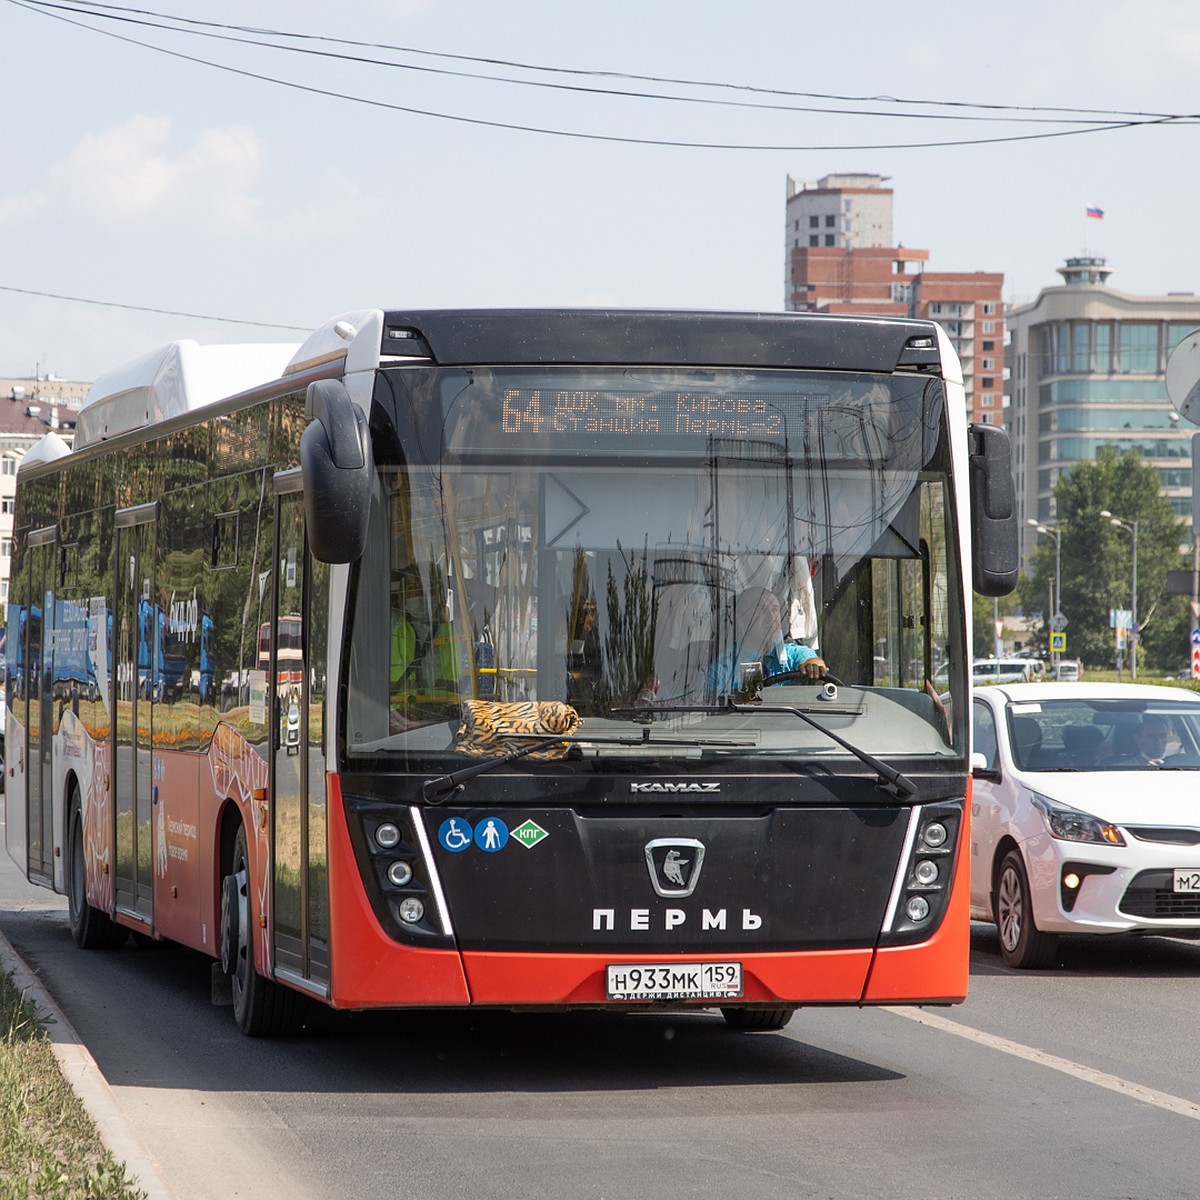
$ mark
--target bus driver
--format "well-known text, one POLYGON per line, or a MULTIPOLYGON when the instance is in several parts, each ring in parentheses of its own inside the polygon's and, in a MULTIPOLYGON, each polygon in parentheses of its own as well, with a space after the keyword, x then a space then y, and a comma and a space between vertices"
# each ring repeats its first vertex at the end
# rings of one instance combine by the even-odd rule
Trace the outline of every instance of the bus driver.
POLYGON ((742 668, 745 663, 759 661, 764 679, 787 672, 799 672, 804 678, 786 682, 817 682, 827 670, 823 659, 812 648, 796 642, 784 641, 781 603, 772 591, 760 587, 750 587, 737 596, 735 612, 734 641, 707 670, 706 683, 709 690, 716 693, 733 691, 742 687, 742 668))

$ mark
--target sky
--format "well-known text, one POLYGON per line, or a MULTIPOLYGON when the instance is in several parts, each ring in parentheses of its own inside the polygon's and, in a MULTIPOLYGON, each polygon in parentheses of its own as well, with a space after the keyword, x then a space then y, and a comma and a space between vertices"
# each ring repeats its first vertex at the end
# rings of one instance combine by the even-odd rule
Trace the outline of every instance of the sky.
POLYGON ((0 376, 86 379, 171 341, 293 341, 340 312, 363 308, 585 305, 776 310, 783 308, 786 181, 854 171, 889 177, 897 243, 930 250, 929 270, 1003 272, 1006 301, 1032 301, 1067 257, 1087 252, 1109 259, 1112 288, 1138 295, 1200 291, 1200 131, 1183 117, 1195 106, 1200 34, 1193 0, 1011 0, 1000 6, 929 0, 919 6, 861 0, 819 5, 805 0, 612 0, 588 7, 543 0, 355 0, 341 5, 253 0, 129 0, 104 6, 73 0, 0 0, 0 376), (987 145, 928 145, 998 138, 987 145))

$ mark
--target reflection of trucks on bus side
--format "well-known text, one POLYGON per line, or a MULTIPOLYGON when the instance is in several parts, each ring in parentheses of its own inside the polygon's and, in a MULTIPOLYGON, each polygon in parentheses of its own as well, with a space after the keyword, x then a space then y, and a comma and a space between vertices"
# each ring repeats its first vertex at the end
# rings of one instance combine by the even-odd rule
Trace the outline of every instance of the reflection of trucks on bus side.
POLYGON ((183 655, 165 655, 166 633, 166 613, 161 605, 152 605, 145 596, 138 599, 138 643, 137 678, 139 695, 160 700, 176 699, 182 695, 185 670, 183 655))

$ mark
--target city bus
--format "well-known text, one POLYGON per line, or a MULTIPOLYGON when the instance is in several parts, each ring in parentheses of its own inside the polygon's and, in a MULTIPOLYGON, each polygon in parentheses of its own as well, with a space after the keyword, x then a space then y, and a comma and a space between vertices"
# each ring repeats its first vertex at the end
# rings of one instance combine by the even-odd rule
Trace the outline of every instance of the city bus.
POLYGON ((73 940, 88 950, 165 938, 207 954, 227 980, 237 1025, 252 1037, 294 1031, 312 1001, 338 1009, 471 1008, 719 1011, 734 1030, 777 1030, 803 1005, 956 1004, 968 991, 970 590, 1001 595, 1016 583, 1016 532, 1008 440, 998 427, 967 424, 960 366, 942 329, 926 321, 813 314, 555 310, 358 311, 338 316, 298 345, 169 346, 100 377, 79 415, 73 447, 51 432, 25 456, 18 473, 9 627, 38 612, 8 656, 6 848, 30 880, 66 894, 73 940), (95 685, 63 690, 59 670, 79 670, 55 624, 66 613, 95 685), (773 601, 763 645, 749 644, 744 619, 751 594, 773 601), (147 643, 145 613, 163 614, 147 643))

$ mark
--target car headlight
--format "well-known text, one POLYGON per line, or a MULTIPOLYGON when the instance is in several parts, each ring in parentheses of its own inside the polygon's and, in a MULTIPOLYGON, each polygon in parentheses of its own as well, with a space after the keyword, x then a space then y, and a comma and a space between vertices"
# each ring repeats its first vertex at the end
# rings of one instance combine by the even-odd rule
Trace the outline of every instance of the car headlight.
POLYGON ((1041 814, 1052 837, 1063 841, 1119 846, 1125 846, 1125 840, 1117 827, 1094 816, 1058 803, 1040 794, 1032 793, 1032 804, 1041 814))

